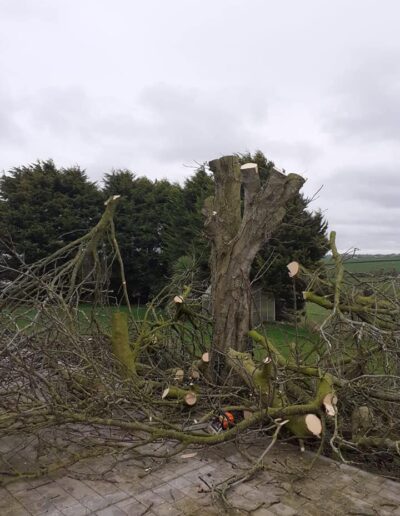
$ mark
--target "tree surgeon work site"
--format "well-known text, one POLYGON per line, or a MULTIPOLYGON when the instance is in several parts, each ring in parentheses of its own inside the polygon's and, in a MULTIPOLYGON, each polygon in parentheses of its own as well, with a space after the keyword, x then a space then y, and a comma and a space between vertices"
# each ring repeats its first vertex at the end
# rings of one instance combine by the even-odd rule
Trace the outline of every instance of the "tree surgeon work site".
POLYGON ((400 324, 399 275, 377 280, 373 275, 359 276, 347 270, 344 257, 337 251, 336 232, 330 232, 328 245, 332 258, 309 267, 294 256, 279 270, 290 281, 293 295, 290 341, 283 345, 268 324, 252 321, 252 285, 268 266, 262 250, 283 226, 305 180, 299 175, 280 171, 271 164, 263 175, 256 162, 242 163, 237 155, 211 160, 208 165, 213 175, 214 194, 206 198, 202 209, 205 237, 210 247, 210 310, 204 307, 205 285, 181 259, 166 286, 139 311, 133 306, 118 237, 118 208, 124 196, 114 191, 106 202, 100 220, 89 231, 31 264, 2 259, 0 275, 9 278, 0 289, 0 444, 14 440, 31 449, 31 460, 23 464, 12 449, 0 454, 0 484, 5 487, 15 481, 32 480, 49 475, 91 457, 134 458, 146 477, 149 457, 152 471, 161 471, 172 457, 183 456, 195 460, 196 453, 230 442, 242 454, 241 467, 205 486, 222 514, 249 514, 256 509, 236 509, 235 494, 251 479, 269 468, 267 458, 280 442, 292 444, 291 452, 300 462, 309 456, 306 475, 320 455, 379 474, 395 481, 400 480, 400 324), (249 457, 243 444, 250 440, 262 444, 258 458, 249 457), (306 318, 310 306, 320 313, 318 324, 306 318))

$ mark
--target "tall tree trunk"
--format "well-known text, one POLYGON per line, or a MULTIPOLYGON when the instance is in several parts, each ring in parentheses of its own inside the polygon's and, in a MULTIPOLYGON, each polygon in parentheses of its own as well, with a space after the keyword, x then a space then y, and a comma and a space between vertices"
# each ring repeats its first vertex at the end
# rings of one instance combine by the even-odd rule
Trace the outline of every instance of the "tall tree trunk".
POLYGON ((210 162, 209 166, 215 177, 215 196, 206 199, 203 212, 206 218, 205 228, 212 245, 211 254, 213 333, 210 368, 214 381, 223 381, 227 375, 226 356, 229 347, 241 352, 247 348, 248 333, 251 328, 251 305, 250 272, 253 261, 261 247, 270 237, 280 224, 285 214, 288 201, 297 194, 304 182, 303 178, 295 174, 285 175, 273 169, 266 183, 261 186, 256 164, 250 163, 240 167, 237 156, 226 156, 210 162), (241 192, 242 185, 245 193, 242 211, 241 192))

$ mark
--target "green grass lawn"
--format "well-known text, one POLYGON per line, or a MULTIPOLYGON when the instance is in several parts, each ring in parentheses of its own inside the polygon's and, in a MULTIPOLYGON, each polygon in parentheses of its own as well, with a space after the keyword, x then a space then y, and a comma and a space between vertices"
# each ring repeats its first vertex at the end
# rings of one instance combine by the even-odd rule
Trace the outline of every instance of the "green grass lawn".
MULTIPOLYGON (((300 350, 304 353, 310 352, 313 348, 317 337, 306 326, 299 324, 297 328, 289 324, 281 323, 268 323, 260 331, 265 334, 284 355, 288 357, 293 352, 293 343, 297 342, 300 350)), ((124 306, 119 307, 113 306, 94 307, 88 303, 79 305, 78 318, 81 333, 86 333, 90 331, 90 327, 94 317, 100 328, 106 332, 110 332, 112 313, 118 310, 128 312, 128 308, 124 306)), ((20 330, 24 330, 29 333, 34 330, 34 323, 38 311, 34 308, 29 308, 19 307, 8 320, 7 314, 3 312, 4 321, 9 320, 10 324, 10 329, 15 328, 15 321, 20 330)), ((131 308, 135 320, 139 321, 144 319, 146 314, 147 306, 136 306, 131 308)), ((52 320, 45 317, 44 319, 37 321, 37 324, 51 327, 52 320)), ((57 313, 52 315, 57 317, 57 313)))
MULTIPOLYGON (((266 323, 260 332, 266 335, 267 337, 285 357, 289 357, 294 358, 296 355, 296 348, 302 357, 307 356, 310 358, 314 355, 315 349, 319 341, 318 334, 302 324, 298 324, 297 328, 293 325, 285 323, 276 322, 274 323, 266 323)), ((262 358, 266 353, 261 352, 256 354, 256 358, 262 358)))
MULTIPOLYGON (((263 331, 280 350, 285 356, 289 355, 293 346, 293 343, 297 341, 301 349, 306 353, 310 351, 313 347, 317 336, 304 325, 299 324, 297 328, 292 325, 284 323, 269 323, 264 326, 263 331)), ((113 307, 104 307, 95 310, 96 317, 99 322, 104 322, 105 327, 109 326, 112 312, 119 308, 113 307)), ((134 317, 138 320, 143 319, 146 311, 146 307, 141 306, 133 308, 134 317)), ((80 309, 88 314, 90 313, 90 306, 81 305, 80 309)), ((320 313, 319 319, 321 323, 323 318, 327 316, 327 311, 321 308, 326 314, 320 313)), ((127 307, 121 307, 120 310, 127 311, 127 307)))
MULTIPOLYGON (((101 326, 105 328, 110 328, 111 322, 112 313, 118 311, 129 313, 128 307, 124 305, 120 306, 99 306, 95 308, 89 304, 79 304, 79 310, 80 314, 79 315, 82 322, 90 320, 90 318, 94 316, 101 326)), ((147 308, 146 306, 132 306, 132 312, 134 319, 138 321, 143 320, 146 314, 147 308)))
MULTIPOLYGON (((95 318, 101 328, 107 331, 111 328, 111 317, 113 312, 118 311, 128 312, 127 306, 100 306, 95 308, 89 304, 80 304, 78 311, 78 318, 79 324, 83 332, 87 331, 90 326, 91 321, 95 318)), ((26 328, 28 332, 30 327, 37 317, 37 308, 19 307, 12 314, 4 309, 2 320, 3 324, 10 324, 10 328, 14 321, 19 329, 26 328)), ((132 311, 135 320, 143 320, 148 309, 144 306, 133 306, 132 311)), ((38 324, 46 324, 42 319, 38 324)), ((58 314, 52 314, 55 316, 58 314)))
MULTIPOLYGON (((318 341, 318 335, 309 323, 321 324, 325 318, 329 315, 329 312, 318 306, 307 302, 306 309, 306 316, 302 322, 298 324, 297 328, 291 324, 278 322, 265 324, 261 330, 286 357, 292 356, 295 342, 302 355, 311 353, 318 341)), ((94 307, 90 304, 80 304, 78 311, 78 319, 81 333, 86 333, 90 332, 91 323, 95 320, 99 327, 104 331, 108 333, 111 329, 111 318, 113 312, 118 311, 128 312, 127 306, 98 306, 94 307)), ((34 329, 31 324, 37 316, 37 310, 34 308, 28 308, 20 307, 9 320, 11 325, 16 312, 17 316, 16 320, 19 328, 25 329, 28 333, 34 329)), ((132 311, 135 320, 139 321, 145 318, 147 310, 147 306, 133 306, 132 311)), ((40 324, 52 326, 52 320, 46 317, 37 323, 40 324)), ((8 319, 6 315, 3 311, 4 319, 8 319)), ((209 334, 206 339, 209 343, 209 334)), ((58 314, 53 314, 56 318, 58 314)))
POLYGON ((310 322, 315 323, 319 325, 323 323, 323 321, 330 315, 330 311, 316 304, 307 302, 305 307, 306 311, 305 323, 310 322))

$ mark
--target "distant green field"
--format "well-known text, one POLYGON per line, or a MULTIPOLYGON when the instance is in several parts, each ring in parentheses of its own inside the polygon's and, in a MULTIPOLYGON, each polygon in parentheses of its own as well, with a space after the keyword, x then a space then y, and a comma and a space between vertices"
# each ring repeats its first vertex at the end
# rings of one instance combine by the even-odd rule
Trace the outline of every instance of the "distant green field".
MULTIPOLYGON (((344 259, 344 266, 347 271, 357 274, 358 273, 383 274, 393 274, 400 273, 400 256, 392 256, 385 258, 386 257, 363 256, 363 257, 348 259, 349 260, 344 259)), ((326 261, 327 265, 334 265, 331 258, 327 258, 326 261)))
POLYGON ((352 260, 344 263, 345 267, 349 272, 358 273, 377 273, 383 274, 400 273, 400 260, 380 260, 364 261, 352 260))
MULTIPOLYGON (((368 285, 377 286, 381 292, 391 293, 393 290, 393 282, 387 277, 393 275, 400 274, 400 256, 394 255, 390 255, 386 258, 383 256, 371 256, 362 256, 344 261, 345 270, 355 275, 360 274, 359 280, 364 281, 362 274, 368 274, 367 279, 368 285), (382 276, 385 279, 382 281, 382 276)), ((306 303, 306 320, 321 324, 329 315, 329 311, 313 303, 306 303)), ((329 267, 333 275, 334 263, 331 257, 326 257, 325 262, 329 267)))

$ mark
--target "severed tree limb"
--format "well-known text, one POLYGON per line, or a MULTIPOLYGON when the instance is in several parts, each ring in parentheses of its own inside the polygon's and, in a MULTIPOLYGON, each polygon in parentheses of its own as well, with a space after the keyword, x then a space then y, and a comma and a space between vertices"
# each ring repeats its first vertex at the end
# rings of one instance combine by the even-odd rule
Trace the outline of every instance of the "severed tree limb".
POLYGON ((124 375, 132 376, 136 376, 136 365, 134 356, 129 344, 128 321, 128 317, 126 313, 122 312, 114 312, 112 315, 112 335, 111 339, 113 352, 114 354, 121 364, 123 369, 124 375))
POLYGON ((198 396, 194 390, 181 388, 174 386, 170 386, 163 390, 162 396, 162 400, 163 399, 169 398, 176 399, 190 407, 196 405, 198 396))
POLYGON ((209 352, 205 352, 204 354, 203 352, 201 359, 194 361, 189 371, 189 377, 193 380, 199 380, 201 376, 201 375, 205 375, 208 371, 209 361, 210 360, 209 356, 209 352))
POLYGON ((173 368, 169 370, 167 370, 167 372, 168 376, 172 379, 171 380, 179 384, 183 382, 185 374, 183 369, 181 368, 173 368))
MULTIPOLYGON (((228 353, 231 365, 247 384, 251 386, 255 393, 259 394, 263 406, 270 406, 274 408, 284 408, 290 404, 284 393, 272 388, 271 378, 272 374, 272 360, 269 359, 258 367, 248 353, 243 353, 230 349, 228 353)), ((296 437, 303 438, 313 436, 320 436, 322 429, 322 424, 318 416, 314 413, 308 414, 295 414, 292 416, 287 416, 287 427, 296 437)), ((323 404, 325 399, 328 381, 324 379, 320 384, 320 389, 317 393, 315 400, 312 402, 316 413, 320 409, 323 404)))
POLYGON ((261 397, 264 406, 269 405, 271 401, 270 398, 272 391, 272 382, 273 366, 272 361, 268 356, 262 364, 258 365, 255 364, 249 353, 236 351, 230 348, 228 352, 229 363, 252 390, 261 397))
POLYGON ((336 311, 340 312, 341 297, 343 280, 344 274, 344 270, 342 258, 338 252, 336 245, 336 231, 331 231, 329 238, 329 242, 335 264, 336 273, 335 276, 334 304, 333 313, 337 312, 336 311))
MULTIPOLYGON (((360 315, 368 315, 377 314, 392 315, 394 316, 398 314, 398 309, 391 309, 386 306, 379 305, 376 307, 371 307, 371 305, 367 303, 362 304, 358 304, 339 304, 336 308, 342 312, 349 312, 360 315)), ((335 310, 335 303, 325 298, 326 297, 319 296, 312 292, 304 291, 303 296, 304 300, 311 302, 320 306, 328 310, 335 310)), ((396 327, 394 323, 392 327, 396 327)))
POLYGON ((361 437, 355 440, 355 443, 362 448, 371 449, 385 450, 390 451, 395 453, 395 454, 400 456, 400 440, 393 440, 388 438, 384 438, 375 436, 361 437))
MULTIPOLYGON (((332 231, 329 238, 330 246, 335 266, 335 278, 330 287, 329 282, 324 281, 322 289, 318 289, 318 284, 310 290, 311 286, 303 293, 303 298, 307 301, 318 305, 330 311, 331 312, 322 324, 321 329, 323 335, 325 334, 323 330, 334 317, 336 315, 345 324, 348 322, 344 314, 348 316, 354 315, 360 320, 372 326, 381 330, 391 331, 399 331, 400 304, 396 300, 381 296, 373 295, 363 295, 363 293, 354 289, 353 283, 346 290, 344 280, 345 271, 342 258, 337 249, 336 244, 336 233, 332 231)), ((289 264, 295 275, 300 273, 303 269, 299 265, 299 271, 294 271, 293 264, 289 264)))

